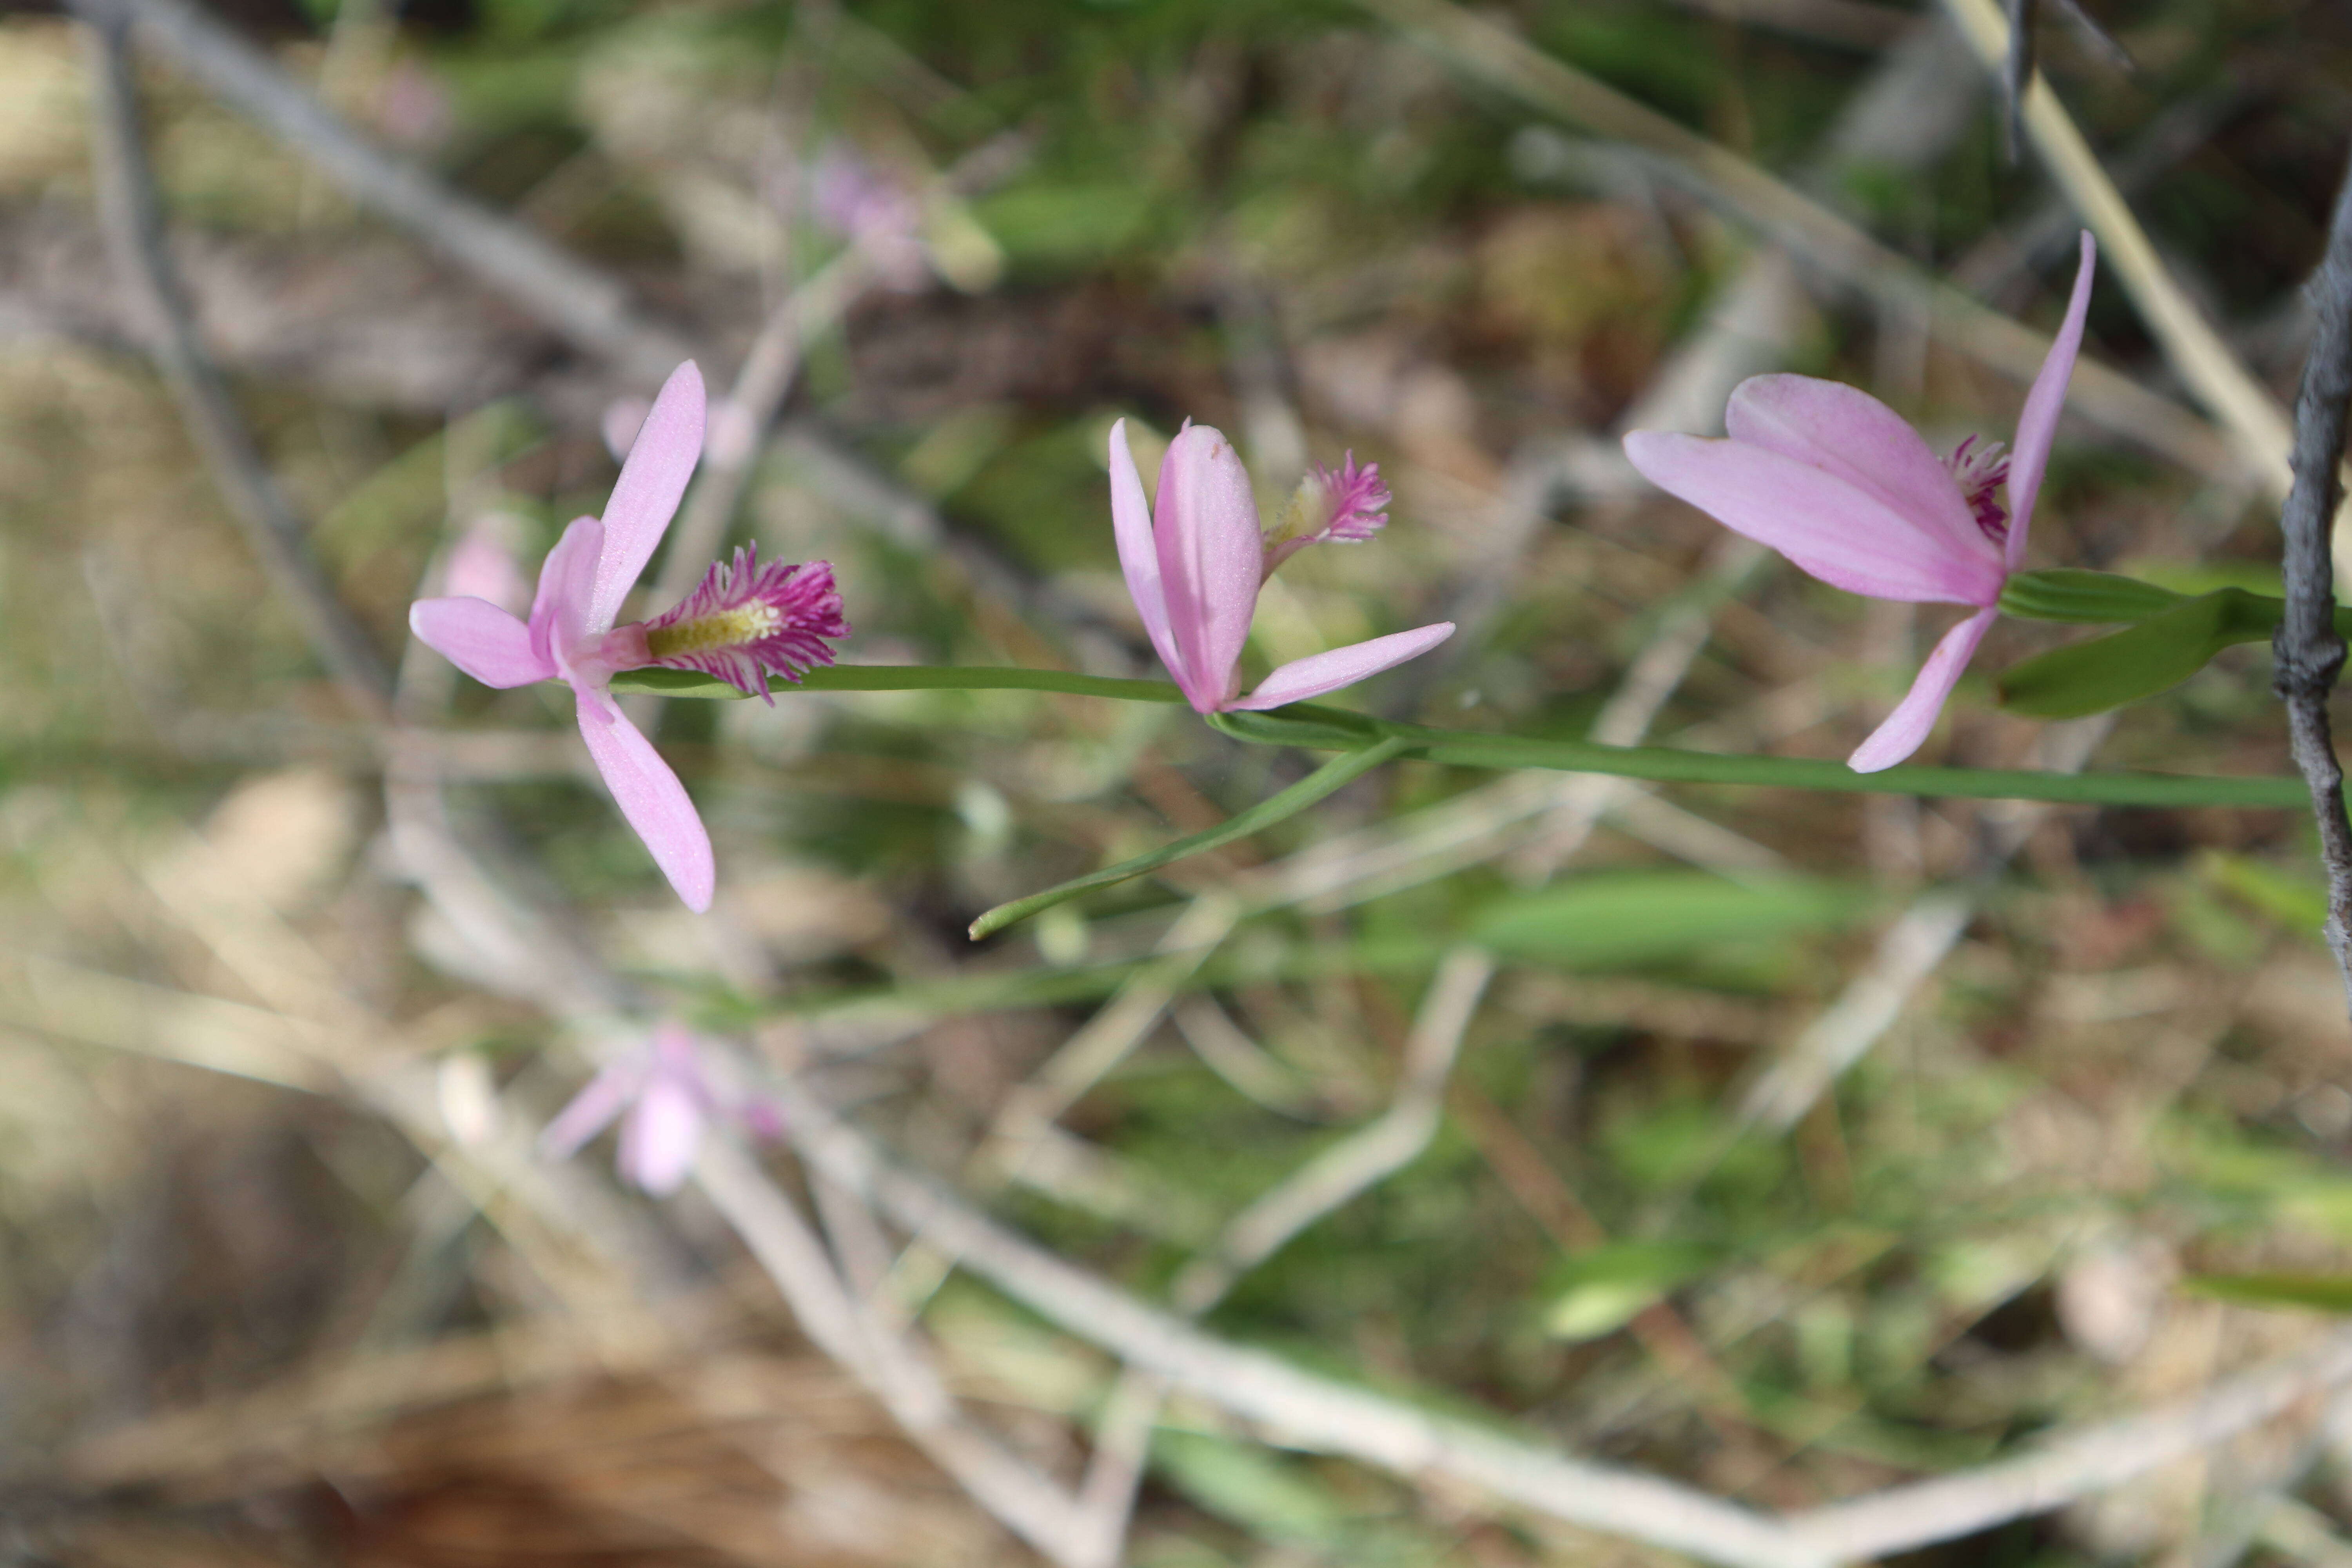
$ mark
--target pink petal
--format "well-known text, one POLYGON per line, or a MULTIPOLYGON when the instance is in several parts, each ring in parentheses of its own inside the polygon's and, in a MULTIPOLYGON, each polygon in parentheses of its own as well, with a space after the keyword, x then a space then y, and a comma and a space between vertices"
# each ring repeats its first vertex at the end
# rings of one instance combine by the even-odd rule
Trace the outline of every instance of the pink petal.
POLYGON ((2081 234, 2078 272, 2065 316, 2023 405, 2012 445, 2008 486, 2012 518, 2006 541, 2006 563, 2013 571, 2022 561, 2032 512, 2063 404, 2067 384, 2080 349, 2095 266, 2095 244, 2089 231, 2081 234))
POLYGON ((623 1177, 646 1191, 661 1196, 677 1190, 693 1168, 706 1119, 701 1104, 688 1087, 657 1074, 638 1096, 623 1125, 617 1160, 623 1177))
POLYGON ((1182 659, 1171 633, 1167 599, 1161 582, 1150 514, 1121 420, 1116 421, 1110 433, 1108 452, 1114 529, 1123 576, 1153 647, 1171 674, 1188 690, 1182 659))
POLYGON ((1726 411, 1726 430, 1734 440, 1772 451, 1834 475, 1906 519, 1925 536, 1965 563, 1997 561, 2000 550, 1975 521, 1951 471, 1910 423, 1871 395, 1843 384, 1793 374, 1751 377, 1734 390, 1726 411))
POLYGON ((1842 589, 1878 598, 1990 605, 1997 599, 2005 574, 1990 554, 1963 557, 1877 498, 1816 467, 1744 442, 1636 430, 1624 437, 1624 448, 1634 468, 1657 486, 1707 512, 1725 526, 1774 548, 1804 571, 1842 589))
POLYGON ((542 563, 529 624, 533 652, 559 672, 565 672, 571 654, 583 640, 605 534, 595 518, 575 519, 542 563))
POLYGON ((633 723, 615 707, 607 717, 597 712, 583 697, 578 712, 579 727, 595 764, 624 815, 688 907, 697 912, 708 911, 715 889, 715 869, 710 841, 697 811, 677 777, 633 723))
POLYGON ((1928 736, 1953 689, 1999 612, 1987 607, 1946 633, 1923 666, 1909 692, 1876 731, 1849 757, 1849 766, 1858 773, 1874 773, 1895 765, 1910 756, 1928 736))
POLYGON ((594 590, 587 618, 587 629, 599 632, 611 628, 624 600, 665 533, 703 448, 705 389, 697 365, 688 360, 671 374, 636 434, 604 512, 605 548, 595 573, 594 590))
POLYGON ((632 1053, 629 1057, 600 1070, 584 1089, 543 1129, 537 1145, 541 1156, 551 1159, 564 1159, 575 1152, 613 1121, 640 1090, 647 1068, 642 1053, 632 1053))
POLYGON ((1190 425, 1174 438, 1163 461, 1153 514, 1156 547, 1173 639, 1185 666, 1180 681, 1196 711, 1213 712, 1232 690, 1234 672, 1247 636, 1262 577, 1265 551, 1250 481, 1231 444, 1213 427, 1190 425))
POLYGON ((1434 648, 1454 632, 1454 623, 1436 623, 1409 631, 1371 639, 1287 663, 1272 671, 1251 696, 1223 704, 1225 710, 1258 710, 1305 700, 1343 688, 1434 648))
POLYGON ((557 674, 553 662, 537 654, 530 629, 511 614, 482 599, 467 595, 420 600, 412 605, 408 620, 414 636, 442 654, 465 673, 486 685, 505 689, 548 679, 557 674))

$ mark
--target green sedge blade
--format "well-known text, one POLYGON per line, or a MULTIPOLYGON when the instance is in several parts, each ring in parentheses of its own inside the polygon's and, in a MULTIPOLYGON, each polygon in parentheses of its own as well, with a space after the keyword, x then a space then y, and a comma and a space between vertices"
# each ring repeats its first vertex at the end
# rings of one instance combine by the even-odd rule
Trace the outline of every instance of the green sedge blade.
POLYGON ((1364 773, 1406 751, 1408 742, 1391 737, 1343 753, 1308 776, 1213 829, 1175 840, 1159 849, 985 911, 969 929, 972 939, 979 940, 1080 894, 1139 877, 1173 862, 1262 831, 1306 809, 1364 773))
POLYGON ((2002 614, 2012 617, 2076 624, 2135 623, 2162 613, 2183 602, 2184 595, 2148 583, 2116 574, 2074 569, 2055 569, 2011 574, 2003 588, 1997 606, 2002 614))
POLYGON ((2227 647, 2268 639, 2278 625, 2281 603, 2234 588, 2185 600, 2120 632, 2053 650, 2021 662, 1998 678, 2001 706, 2025 716, 2057 719, 2086 716, 2149 698, 2189 679, 2227 647))
POLYGON ((2191 1276, 2181 1282, 2188 1293, 2249 1306, 2315 1310, 2333 1313, 2352 1312, 2352 1276, 2282 1273, 2191 1276))

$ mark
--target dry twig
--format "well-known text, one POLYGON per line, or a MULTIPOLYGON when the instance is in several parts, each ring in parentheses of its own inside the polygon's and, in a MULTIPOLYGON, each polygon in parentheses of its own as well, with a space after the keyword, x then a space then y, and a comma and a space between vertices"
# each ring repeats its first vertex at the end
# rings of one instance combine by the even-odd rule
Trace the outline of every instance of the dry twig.
POLYGON ((2330 530, 2339 503, 2347 407, 2352 405, 2352 173, 2348 173, 2334 208, 2326 251, 2312 285, 2318 319, 2297 399, 2293 463, 2294 485, 2281 515, 2286 604, 2284 621, 2274 635, 2275 688, 2287 707, 2294 756, 2310 788, 2330 890, 2326 936, 2344 974, 2348 1005, 2352 1005, 2352 820, 2347 819, 2342 771, 2334 748, 2326 703, 2346 659, 2346 644, 2336 631, 2330 530))
POLYGON ((188 429, 267 574, 300 623, 314 649, 354 706, 373 719, 389 715, 390 678, 368 636, 340 601, 309 548, 305 527, 280 489, 197 337, 194 318, 171 260, 161 209, 144 147, 138 95, 127 27, 120 14, 100 0, 88 0, 75 8, 86 24, 92 77, 93 146, 107 245, 122 287, 138 303, 151 350, 175 397, 188 429))

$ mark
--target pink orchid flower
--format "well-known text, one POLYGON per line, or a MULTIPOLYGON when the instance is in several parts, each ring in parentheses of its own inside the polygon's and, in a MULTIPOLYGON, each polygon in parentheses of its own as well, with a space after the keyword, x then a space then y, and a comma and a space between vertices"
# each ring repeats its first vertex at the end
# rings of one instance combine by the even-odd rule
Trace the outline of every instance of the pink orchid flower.
POLYGON ((1857 773, 1878 772, 1905 760, 1922 744, 1991 623, 2004 584, 2022 562, 2032 512, 2084 331, 2096 256, 2092 236, 2083 234, 2078 273, 2064 320, 2023 404, 2010 456, 1971 438, 1940 459, 1916 428, 1878 400, 1851 386, 1791 374, 1753 377, 1734 390, 1726 415, 1727 439, 1638 430, 1623 438, 1628 458, 1645 478, 1737 531, 1772 547, 1805 572, 1841 589, 1881 599, 1971 605, 1976 612, 1945 635, 1927 660, 1906 698, 1848 760, 1857 773), (2009 511, 1993 496, 2006 479, 2009 511))
POLYGON ((1109 448, 1113 521, 1124 578, 1155 649, 1189 703, 1200 713, 1265 710, 1324 695, 1429 651, 1454 632, 1453 623, 1437 623, 1311 656, 1276 668, 1248 697, 1240 696, 1237 668, 1263 583, 1275 568, 1307 543, 1367 541, 1384 522, 1390 498, 1374 464, 1357 468, 1350 454, 1338 474, 1317 468, 1272 531, 1262 529, 1248 477, 1230 443, 1213 427, 1187 424, 1170 445, 1160 469, 1156 504, 1149 509, 1121 419, 1111 427, 1109 448))
POLYGON ((544 1128, 538 1144, 543 1158, 568 1159, 617 1118, 622 1121, 616 1165, 625 1180, 657 1196, 677 1191, 692 1170, 705 1128, 715 1120, 731 1117, 762 1138, 776 1135, 782 1123, 773 1108, 753 1098, 730 1099, 720 1088, 701 1044, 682 1026, 665 1022, 647 1042, 605 1068, 544 1128))
POLYGON ((413 633, 483 684, 503 689, 561 678, 576 694, 578 725, 594 763, 619 806, 681 899, 696 912, 709 910, 716 884, 709 834, 679 780, 613 699, 608 685, 617 672, 648 667, 698 669, 769 700, 767 673, 796 680, 807 667, 834 662, 826 639, 849 635, 829 563, 760 563, 751 549, 713 565, 699 586, 678 606, 647 622, 614 625, 620 606, 665 533, 702 449, 706 395, 698 369, 688 361, 670 375, 635 437, 602 519, 583 517, 572 522, 543 563, 527 622, 485 598, 459 595, 417 601, 409 613, 413 633))

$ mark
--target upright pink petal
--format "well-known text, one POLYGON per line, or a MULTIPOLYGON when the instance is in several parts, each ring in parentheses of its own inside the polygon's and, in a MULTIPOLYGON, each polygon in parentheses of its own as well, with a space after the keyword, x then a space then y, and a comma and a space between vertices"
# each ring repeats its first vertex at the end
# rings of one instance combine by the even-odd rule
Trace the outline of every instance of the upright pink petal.
POLYGON ((708 911, 716 887, 712 846, 700 817, 675 773, 624 713, 614 707, 609 715, 599 713, 583 694, 578 711, 579 726, 592 758, 623 813, 688 907, 697 912, 708 911))
POLYGON ((2006 541, 2006 564, 2013 571, 2022 561, 2032 511, 2064 402, 2066 387, 2081 345, 2095 266, 2095 244, 2090 232, 2081 234, 2078 272, 2064 318, 2023 405, 2012 446, 2008 484, 2012 516, 2006 541))
POLYGON ((604 530, 596 519, 584 517, 574 520, 543 562, 530 618, 530 634, 533 651, 559 673, 584 637, 604 540, 604 530))
POLYGON ((2005 579, 2000 562, 1989 553, 1964 556, 1875 496, 1808 463, 1737 440, 1709 439, 1661 432, 1635 431, 1624 437, 1624 448, 1634 468, 1662 489, 1699 508, 1729 528, 1779 551, 1807 573, 1846 591, 1891 600, 1992 605, 2005 579))
POLYGON ((530 630, 512 615, 481 598, 459 596, 419 600, 411 605, 409 621, 413 634, 484 685, 506 689, 551 678, 557 673, 554 662, 537 651, 530 630))
POLYGON ((1190 692, 1182 657, 1171 635, 1167 599, 1162 584, 1151 516, 1121 420, 1115 422, 1109 436, 1108 451, 1112 512, 1118 556, 1127 584, 1154 649, 1179 685, 1190 692))
POLYGON ((1919 672, 1909 692, 1883 723, 1849 758, 1849 766, 1858 773, 1874 773, 1892 766, 1909 757, 1927 738, 1960 677, 1999 612, 1989 606, 1961 623, 1943 637, 1919 672))
POLYGON ((1437 623, 1405 632, 1385 636, 1293 661, 1274 669, 1249 697, 1223 704, 1226 710, 1258 710, 1309 700, 1349 685, 1431 650, 1453 634, 1454 623, 1437 623))
POLYGON ((665 533, 702 451, 706 400, 703 381, 694 362, 679 364, 665 384, 634 440, 602 518, 605 531, 604 554, 598 563, 586 629, 599 633, 611 627, 625 599, 665 533))
POLYGON ((539 1153, 549 1159, 567 1159, 611 1123, 641 1090, 649 1070, 645 1054, 635 1051, 602 1069, 544 1128, 538 1142, 539 1153))
POLYGON ((1173 640, 1184 661, 1180 681, 1196 711, 1211 712, 1231 693, 1233 675, 1249 630, 1262 578, 1264 550, 1255 506, 1247 474, 1230 443, 1213 427, 1192 425, 1176 436, 1162 463, 1153 519, 1155 542, 1173 640))
POLYGON ((678 1189, 693 1168, 706 1120, 703 1105, 689 1085, 657 1071, 648 1081, 624 1120, 618 1155, 619 1167, 624 1177, 648 1193, 663 1196, 678 1189))
POLYGON ((1734 390, 1726 411, 1726 427, 1730 438, 1790 458, 1843 479, 1914 524, 1930 542, 1965 563, 1998 561, 2000 549, 1975 521, 1951 470, 1911 425, 1882 402, 1855 387, 1807 375, 1774 374, 1749 378, 1734 390))

